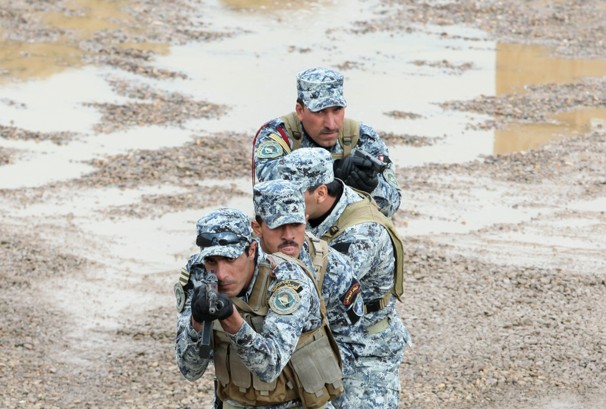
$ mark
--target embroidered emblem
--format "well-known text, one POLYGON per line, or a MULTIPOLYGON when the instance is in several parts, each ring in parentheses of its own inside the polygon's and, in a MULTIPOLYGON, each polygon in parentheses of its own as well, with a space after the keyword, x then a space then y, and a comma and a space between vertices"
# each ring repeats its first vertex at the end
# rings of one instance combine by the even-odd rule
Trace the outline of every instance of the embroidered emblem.
POLYGON ((398 187, 398 183, 395 175, 392 169, 388 168, 384 170, 383 175, 383 176, 387 182, 391 185, 395 187, 398 187))
POLYGON ((273 140, 268 140, 259 145, 257 149, 257 157, 261 159, 266 159, 275 158, 279 157, 283 155, 283 149, 280 144, 273 140))
POLYGON ((286 287, 292 288, 294 290, 298 293, 300 293, 302 289, 302 283, 296 280, 288 279, 286 280, 281 281, 275 285, 274 290, 275 291, 276 291, 281 288, 286 287))
POLYGON ((355 314, 360 317, 362 317, 363 313, 363 307, 364 307, 362 299, 360 294, 359 293, 356 297, 356 301, 355 299, 352 309, 355 314))
POLYGON ((184 287, 186 286, 189 280, 190 276, 190 270, 189 272, 186 268, 182 268, 181 271, 179 279, 179 283, 184 287))
POLYGON ((357 299, 357 297, 361 290, 361 287, 358 281, 354 279, 351 283, 350 287, 342 297, 340 297, 342 304, 348 309, 357 299))
POLYGON ((286 314, 290 314, 295 311, 300 305, 300 297, 298 293, 292 288, 287 286, 283 286, 273 292, 269 300, 269 306, 275 313, 283 315, 286 314))
POLYGON ((175 283, 175 284, 173 288, 176 299, 177 312, 182 312, 185 306, 186 297, 185 292, 182 285, 179 282, 175 283))

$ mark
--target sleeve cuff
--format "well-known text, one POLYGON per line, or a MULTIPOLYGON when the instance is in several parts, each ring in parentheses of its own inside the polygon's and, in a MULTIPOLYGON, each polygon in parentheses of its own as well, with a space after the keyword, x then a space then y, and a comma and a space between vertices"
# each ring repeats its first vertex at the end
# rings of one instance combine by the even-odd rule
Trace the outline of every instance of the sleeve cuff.
POLYGON ((234 334, 228 334, 230 341, 239 346, 244 346, 244 347, 252 345, 254 337, 255 337, 256 333, 249 324, 245 321, 239 330, 234 334))

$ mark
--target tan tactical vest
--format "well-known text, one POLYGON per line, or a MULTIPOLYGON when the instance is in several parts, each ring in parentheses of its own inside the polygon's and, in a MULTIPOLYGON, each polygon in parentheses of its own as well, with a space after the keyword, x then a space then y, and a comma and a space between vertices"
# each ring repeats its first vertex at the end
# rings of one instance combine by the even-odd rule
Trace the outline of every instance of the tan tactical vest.
MULTIPOLYGON (((320 296, 322 324, 319 328, 302 334, 290 360, 279 376, 273 381, 268 383, 262 381, 245 367, 237 353, 232 352, 228 336, 216 320, 213 329, 213 343, 215 374, 218 380, 217 392, 222 401, 231 400, 250 406, 273 405, 300 399, 304 408, 320 408, 330 400, 342 394, 344 390, 342 379, 342 365, 338 347, 328 325, 325 306, 319 289, 316 283, 316 290, 320 296)), ((259 265, 259 271, 248 304, 235 297, 231 298, 239 312, 255 331, 262 333, 264 320, 268 312, 267 290, 273 278, 272 270, 279 264, 287 260, 297 262, 315 284, 315 279, 302 262, 281 253, 268 256, 272 264, 265 262, 259 265)))
POLYGON ((400 301, 404 290, 404 249, 403 242, 392 221, 383 214, 380 211, 372 199, 367 193, 356 190, 359 195, 363 197, 363 200, 348 205, 334 225, 321 238, 329 243, 345 231, 348 227, 367 222, 374 222, 382 225, 387 229, 393 245, 395 258, 394 284, 391 293, 387 292, 381 301, 381 309, 388 305, 392 294, 400 301))
POLYGON ((318 238, 312 234, 306 231, 305 234, 305 239, 308 244, 309 253, 314 267, 316 284, 319 289, 321 289, 323 284, 325 273, 326 273, 329 249, 329 246, 327 242, 318 238))
MULTIPOLYGON (((339 142, 343 149, 343 154, 333 153, 333 159, 341 159, 350 155, 352 148, 356 146, 359 138, 359 130, 360 126, 359 122, 349 119, 345 119, 343 126, 339 134, 339 142)), ((284 122, 286 130, 293 138, 293 150, 300 149, 303 136, 303 129, 295 111, 290 113, 281 117, 284 122)), ((289 146, 284 147, 286 153, 292 152, 289 146)))
MULTIPOLYGON (((300 148, 303 135, 303 129, 295 111, 281 117, 284 123, 288 135, 292 136, 293 142, 293 148, 291 149, 289 142, 289 138, 280 130, 280 135, 273 133, 268 136, 280 145, 287 155, 293 150, 300 148)), ((345 119, 343 128, 339 134, 339 142, 343 148, 343 154, 335 153, 332 154, 333 159, 341 159, 350 155, 353 147, 357 144, 359 137, 360 124, 356 121, 349 119, 345 119)), ((263 127, 260 127, 253 140, 253 144, 251 156, 251 176, 252 186, 254 187, 256 178, 255 169, 255 162, 254 158, 256 141, 259 134, 263 127)))

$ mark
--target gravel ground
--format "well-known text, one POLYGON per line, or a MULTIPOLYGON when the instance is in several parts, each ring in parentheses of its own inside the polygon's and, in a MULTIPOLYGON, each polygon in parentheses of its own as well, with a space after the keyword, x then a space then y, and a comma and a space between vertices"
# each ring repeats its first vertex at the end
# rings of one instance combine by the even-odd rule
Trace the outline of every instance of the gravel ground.
MULTIPOLYGON (((581 204, 606 197, 606 131, 598 126, 586 134, 562 139, 535 151, 502 156, 490 156, 465 164, 418 166, 398 175, 406 199, 394 219, 403 229, 409 221, 442 217, 436 208, 463 215, 485 198, 480 192, 492 192, 505 207, 537 212, 531 219, 518 223, 494 223, 471 232, 407 238, 407 299, 398 307, 413 335, 416 347, 408 351, 402 366, 402 408, 602 408, 606 406, 606 261, 606 215, 581 204), (554 236, 578 244, 565 247, 549 240, 554 236)), ((174 305, 152 304, 151 308, 122 312, 114 327, 73 328, 65 304, 83 306, 72 314, 85 318, 96 312, 85 300, 90 291, 123 291, 130 281, 124 277, 104 276, 104 262, 86 250, 102 245, 80 232, 67 215, 49 219, 3 217, 0 226, 0 406, 8 408, 148 408, 201 408, 209 404, 212 373, 193 385, 181 378, 173 359, 174 305)), ((72 195, 83 189, 128 188, 170 184, 180 188, 180 193, 146 194, 135 202, 102 210, 110 218, 156 217, 187 208, 189 202, 206 200, 211 189, 198 185, 202 174, 221 180, 247 176, 249 169, 248 135, 199 135, 188 145, 156 151, 139 150, 93 162, 94 171, 77 180, 28 189, 0 190, 0 202, 5 209, 23 208, 72 195)), ((526 1, 523 7, 495 1, 424 2, 384 0, 383 12, 356 26, 352 36, 375 30, 423 30, 425 24, 465 24, 485 30, 499 40, 554 45, 561 56, 593 58, 605 55, 606 8, 600 1, 526 1)), ((72 13, 64 2, 5 1, 0 8, 0 19, 5 37, 36 42, 61 37, 87 52, 86 59, 154 78, 175 78, 184 74, 158 70, 146 65, 154 53, 117 48, 125 33, 110 29, 85 42, 43 25, 37 16, 40 9, 72 13)), ((550 113, 583 107, 605 107, 605 80, 597 78, 578 83, 530 87, 525 94, 447 102, 445 108, 498 115, 494 121, 469 126, 497 129, 512 121, 540 122, 550 113)), ((222 115, 228 107, 175 94, 164 94, 137 84, 114 83, 115 89, 132 102, 122 105, 96 104, 102 116, 97 132, 107 133, 144 123, 178 125, 188 119, 222 115)), ((132 2, 127 13, 146 28, 135 41, 154 40, 178 45, 192 38, 208 41, 234 34, 208 32, 194 2, 179 0, 168 3, 149 1, 132 2)), ((147 274, 137 285, 146 297, 162 299, 175 277, 175 271, 147 274)), ((11 127, 0 127, 2 138, 48 140, 61 145, 78 136, 64 133, 35 133, 11 127)), ((387 144, 427 145, 435 142, 422 136, 385 134, 387 144)), ((211 191, 217 204, 243 193, 232 183, 211 191)), ((19 151, 1 149, 0 166, 10 163, 19 151)), ((444 61, 439 66, 457 72, 471 68, 444 61)), ((416 114, 394 111, 385 115, 414 120, 416 114)), ((435 62, 417 61, 420 66, 435 62)))

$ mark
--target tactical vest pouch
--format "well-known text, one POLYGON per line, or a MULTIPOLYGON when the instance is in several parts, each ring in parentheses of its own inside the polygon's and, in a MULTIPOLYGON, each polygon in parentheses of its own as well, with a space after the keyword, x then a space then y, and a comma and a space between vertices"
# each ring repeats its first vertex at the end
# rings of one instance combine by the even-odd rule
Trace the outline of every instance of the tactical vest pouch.
POLYGON ((299 395, 304 407, 309 408, 320 408, 330 400, 342 394, 344 390, 341 375, 340 361, 335 360, 335 354, 331 342, 331 334, 324 326, 305 337, 303 346, 300 341, 299 346, 291 358, 290 363, 299 385, 299 395))
MULTIPOLYGON (((338 347, 326 320, 326 311, 324 303, 320 297, 320 307, 323 323, 318 329, 301 334, 295 351, 279 376, 272 382, 264 382, 246 368, 236 352, 232 349, 229 338, 216 320, 213 333, 214 349, 220 353, 215 354, 215 370, 218 381, 217 394, 224 401, 231 400, 249 406, 264 406, 275 405, 286 402, 300 400, 304 408, 320 409, 330 400, 344 393, 341 371, 342 365, 338 347)), ((233 302, 244 319, 255 331, 262 333, 267 306, 266 298, 260 297, 253 308, 239 299, 232 297, 233 302)), ((257 293, 263 297, 267 294, 267 281, 261 278, 271 271, 269 264, 260 266, 259 273, 251 298, 257 300, 257 293)), ((286 258, 301 265, 306 274, 313 280, 313 277, 300 260, 276 253, 272 257, 273 262, 280 263, 286 258)), ((316 291, 320 294, 316 283, 316 291)))
MULTIPOLYGON (((272 382, 264 382, 246 368, 236 352, 231 349, 229 338, 217 321, 215 321, 214 332, 214 356, 215 374, 219 382, 217 386, 217 394, 223 401, 232 400, 250 406, 274 405, 280 403, 298 399, 298 393, 294 386, 292 373, 285 371, 272 382)), ((263 317, 241 312, 245 320, 257 331, 261 332, 263 328, 263 317)))
MULTIPOLYGON (((217 338, 214 339, 213 350, 214 362, 215 370, 215 374, 217 378, 222 385, 229 383, 230 379, 227 364, 228 349, 229 343, 227 342, 216 342, 217 338)), ((215 330, 215 337, 217 337, 217 335, 215 330)))

